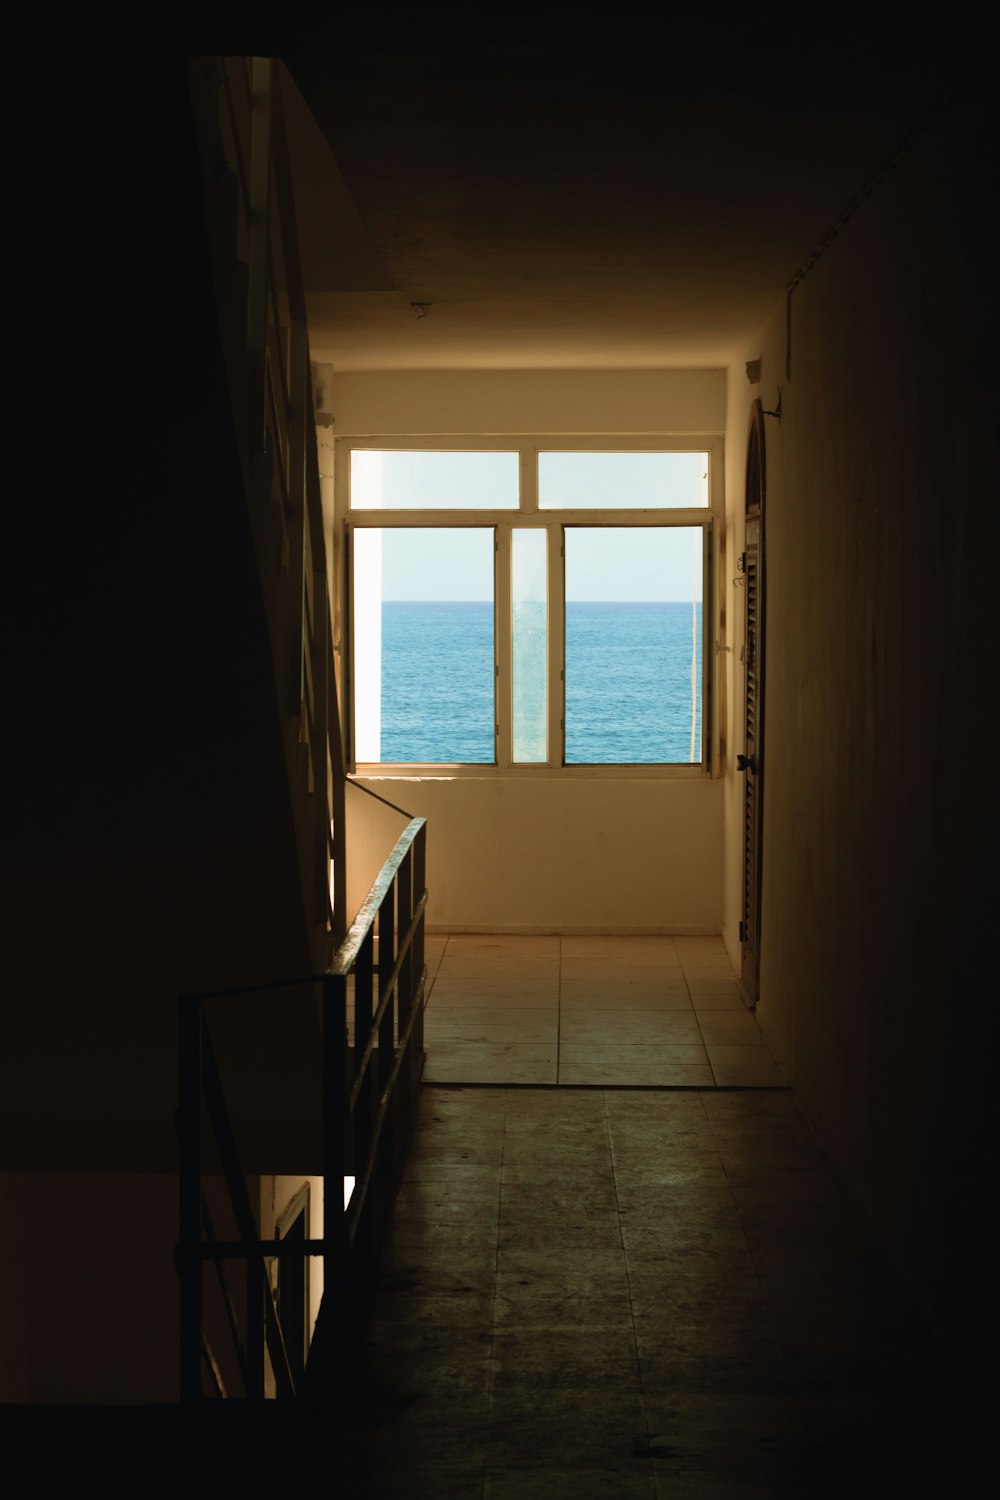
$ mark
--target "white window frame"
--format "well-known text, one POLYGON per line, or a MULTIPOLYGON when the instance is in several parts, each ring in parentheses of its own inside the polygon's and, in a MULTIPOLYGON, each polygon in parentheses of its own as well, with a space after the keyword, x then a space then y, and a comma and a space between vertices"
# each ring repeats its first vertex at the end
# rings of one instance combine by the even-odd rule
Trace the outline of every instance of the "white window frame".
POLYGON ((724 457, 722 436, 697 434, 419 435, 378 435, 335 439, 335 517, 345 543, 346 574, 341 651, 345 662, 348 771, 363 778, 466 777, 530 777, 691 779, 717 776, 720 768, 720 658, 723 621, 718 574, 724 510, 724 457), (356 762, 354 754, 353 530, 397 527, 417 529, 435 527, 493 529, 495 536, 495 763, 356 762), (565 764, 563 671, 565 622, 563 528, 575 526, 698 528, 704 529, 702 615, 702 760, 698 762, 565 764), (519 452, 520 506, 516 509, 350 509, 350 456, 353 450, 519 452), (538 454, 550 452, 707 452, 709 505, 695 508, 538 508, 538 454), (544 527, 552 533, 548 547, 549 761, 535 765, 512 761, 511 534, 515 526, 544 527))

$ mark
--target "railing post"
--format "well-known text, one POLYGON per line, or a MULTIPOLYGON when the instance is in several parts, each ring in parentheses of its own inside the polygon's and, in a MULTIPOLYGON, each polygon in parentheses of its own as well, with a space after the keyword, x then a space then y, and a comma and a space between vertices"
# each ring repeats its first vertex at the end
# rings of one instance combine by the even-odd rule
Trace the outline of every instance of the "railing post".
MULTIPOLYGON (((414 861, 414 899, 418 904, 426 895, 426 835, 427 827, 426 822, 418 831, 413 845, 414 861)), ((425 967, 425 944, 426 906, 423 906, 413 944, 414 981, 418 985, 422 983, 425 967)), ((412 1045, 415 1057, 422 1056, 424 1050, 423 1035, 423 1014, 422 1009, 416 1019, 412 1036, 412 1045)))
MULTIPOLYGON (((309 749, 314 758, 314 778, 318 812, 315 831, 316 845, 316 896, 317 918, 323 924, 332 923, 331 871, 333 803, 330 781, 329 726, 329 695, 332 689, 332 667, 329 631, 320 620, 314 635, 314 679, 316 699, 316 737, 309 749)), ((316 574, 315 598, 325 611, 326 574, 316 574)))
MULTIPOLYGON (((331 839, 333 863, 333 901, 332 924, 334 942, 339 946, 347 931, 346 832, 346 772, 335 668, 331 650, 329 665, 329 683, 327 729, 327 741, 329 760, 331 839)), ((332 641, 330 622, 328 618, 323 625, 331 647, 332 641)), ((328 606, 324 600, 324 608, 328 610, 328 606)))
POLYGON ((200 1399, 203 1325, 203 1311, 201 1247, 202 1152, 201 1131, 201 1007, 197 996, 181 995, 178 1005, 179 1056, 178 1132, 179 1142, 179 1240, 177 1258, 180 1309, 179 1338, 180 1397, 183 1402, 200 1399))
MULTIPOLYGON (((397 1032, 395 1003, 390 982, 396 955, 396 903, 398 888, 398 870, 392 880, 379 909, 379 984, 380 1006, 385 1005, 378 1036, 378 1092, 381 1096, 390 1077, 395 1059, 397 1032)), ((382 1178, 391 1179, 395 1164, 396 1100, 394 1090, 385 1102, 385 1110, 378 1148, 379 1170, 382 1178)), ((378 1226, 375 1233, 380 1234, 382 1230, 378 1226)))
MULTIPOLYGON (((400 963, 397 997, 399 1036, 406 1035, 409 1020, 415 1003, 414 980, 413 947, 411 943, 407 948, 400 963)), ((413 846, 411 845, 399 868, 397 880, 398 902, 398 927, 401 941, 408 932, 413 914, 413 846)), ((407 1065, 399 1075, 404 1093, 404 1104, 408 1108, 413 1094, 414 1080, 413 1070, 408 1057, 407 1065)))
POLYGON ((264 1399, 265 1392, 265 1357, 264 1266, 261 1258, 250 1253, 245 1261, 246 1286, 246 1396, 252 1400, 264 1399))
POLYGON ((346 979, 342 976, 326 974, 322 977, 323 1141, 323 1250, 324 1296, 338 1312, 337 1323, 343 1314, 347 1265, 344 1201, 344 1192, 347 1098, 346 979))
MULTIPOLYGON (((351 1088, 358 1088, 351 1123, 354 1168, 360 1175, 367 1164, 376 1127, 379 1096, 377 1085, 377 1052, 372 1052, 367 1066, 359 1073, 362 1059, 372 1039, 372 1028, 374 1005, 374 931, 370 928, 359 948, 354 969, 354 1008, 355 1036, 351 1088)), ((366 1194, 364 1200, 354 1206, 355 1220, 354 1248, 356 1255, 368 1257, 373 1243, 370 1195, 366 1194)))

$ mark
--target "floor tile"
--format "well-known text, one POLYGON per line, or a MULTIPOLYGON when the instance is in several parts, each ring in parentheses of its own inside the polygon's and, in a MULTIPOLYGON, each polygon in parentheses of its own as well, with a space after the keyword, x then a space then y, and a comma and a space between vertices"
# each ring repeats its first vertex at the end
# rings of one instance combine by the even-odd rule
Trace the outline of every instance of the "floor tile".
POLYGON ((630 1330, 624 1328, 615 1332, 607 1330, 599 1341, 583 1340, 575 1330, 562 1333, 551 1329, 534 1332, 524 1329, 495 1332, 492 1343, 491 1418, 499 1414, 506 1398, 511 1404, 524 1405, 525 1394, 533 1390, 580 1390, 612 1387, 618 1391, 639 1388, 639 1367, 630 1330))
POLYGON ((675 1043, 654 1037, 643 1040, 633 1034, 614 1042, 601 1043, 599 1032, 593 1042, 584 1047, 578 1033, 562 1043, 560 1057, 563 1068, 572 1063, 578 1065, 602 1065, 609 1068, 619 1064, 626 1068, 637 1062, 648 1063, 652 1067, 682 1065, 706 1066, 709 1058, 704 1047, 691 1041, 675 1043))
POLYGON ((426 1082, 478 1085, 559 1085, 569 1088, 679 1089, 686 1088, 780 1088, 787 1082, 775 1067, 754 1019, 745 1009, 727 953, 719 938, 630 938, 626 936, 582 935, 571 938, 464 934, 445 940, 426 1015, 426 1082))
POLYGON ((387 1251, 371 1343, 372 1421, 356 1424, 373 1460, 359 1471, 378 1480, 372 1495, 442 1496, 669 1496, 671 1500, 863 1495, 873 1436, 884 1446, 887 1476, 903 1441, 886 1435, 902 1410, 916 1347, 886 1277, 787 1094, 462 1090, 422 1090, 414 1151, 387 1251))
POLYGON ((558 1002, 559 994, 558 976, 518 978, 495 976, 455 976, 441 975, 440 970, 430 993, 429 1005, 438 1004, 444 1001, 487 1002, 500 1002, 512 1009, 539 1004, 547 1000, 558 1002))
POLYGON ((561 979, 560 993, 562 998, 572 996, 580 999, 594 996, 605 997, 612 1006, 628 999, 656 999, 672 994, 688 995, 687 986, 679 972, 638 970, 616 974, 603 974, 567 972, 564 964, 561 979))
POLYGON ((395 1210, 397 1224, 402 1225, 411 1221, 426 1221, 463 1223, 473 1219, 479 1219, 488 1212, 496 1219, 499 1200, 489 1200, 472 1197, 458 1197, 446 1190, 441 1196, 433 1197, 425 1195, 404 1197, 402 1191, 397 1199, 395 1210))
POLYGON ((564 1018, 596 1012, 601 1015, 660 1014, 667 1012, 683 1013, 692 1018, 695 1014, 688 994, 684 988, 661 993, 645 993, 639 990, 613 994, 607 990, 589 987, 564 989, 560 999, 560 1013, 564 1018))
POLYGON ((587 1188, 545 1182, 531 1186, 513 1185, 503 1188, 501 1202, 501 1227, 506 1228, 512 1223, 538 1223, 585 1222, 593 1216, 604 1214, 610 1219, 617 1217, 617 1205, 613 1182, 587 1188))
POLYGON ((707 1062, 703 1041, 696 1020, 683 1015, 673 1016, 664 1015, 648 1026, 639 1027, 616 1037, 613 1031, 588 1023, 570 1028, 568 1033, 562 1033, 560 1043, 560 1060, 564 1062, 583 1063, 588 1061, 604 1065, 617 1061, 628 1063, 643 1053, 660 1054, 675 1048, 696 1049, 692 1054, 662 1059, 677 1062, 707 1062))
POLYGON ((732 971, 727 972, 717 969, 704 966, 689 967, 684 970, 685 981, 692 994, 710 995, 715 994, 736 994, 742 998, 743 994, 738 978, 732 971))
POLYGON ((503 1192, 518 1186, 532 1186, 540 1189, 555 1189, 561 1185, 570 1190, 600 1184, 613 1187, 610 1161, 606 1144, 600 1140, 588 1142, 575 1135, 566 1140, 556 1139, 549 1138, 544 1141, 532 1140, 529 1136, 516 1140, 509 1137, 502 1170, 503 1192))
POLYGON ((633 962, 648 961, 659 963, 677 961, 676 939, 668 935, 637 935, 577 934, 564 936, 560 939, 562 958, 583 957, 601 953, 628 955, 633 962))
POLYGON ((564 1043, 595 1041, 624 1044, 635 1042, 675 1040, 677 1032, 695 1035, 699 1044, 702 1039, 696 1016, 688 1007, 676 1006, 668 1009, 659 1007, 646 1010, 564 1010, 560 1019, 560 1037, 564 1043))
POLYGON ((619 1095, 610 1090, 604 1097, 604 1105, 610 1122, 617 1122, 623 1131, 633 1129, 639 1124, 652 1122, 674 1129, 708 1129, 708 1123, 702 1095, 694 1096, 676 1095, 641 1096, 630 1094, 619 1095))
POLYGON ((540 1115, 533 1120, 529 1118, 514 1122, 506 1133, 503 1163, 503 1180, 507 1183, 513 1181, 513 1168, 530 1168, 538 1180, 598 1172, 610 1176, 610 1157, 606 1131, 603 1121, 592 1122, 583 1117, 571 1123, 561 1125, 552 1122, 551 1117, 540 1115))
POLYGON ((438 967, 438 979, 458 979, 478 977, 502 981, 513 980, 549 980, 559 976, 559 959, 552 957, 540 957, 536 958, 523 956, 500 957, 492 954, 479 954, 473 951, 453 954, 449 948, 438 967))
POLYGON ((660 1063, 654 1061, 638 1060, 631 1064, 618 1062, 604 1064, 563 1062, 559 1066, 558 1080, 562 1085, 591 1086, 652 1087, 712 1087, 714 1080, 710 1066, 660 1063))
POLYGON ((491 1045, 438 1042, 428 1049, 423 1077, 429 1082, 474 1082, 505 1084, 520 1083, 556 1083, 556 1049, 554 1045, 537 1044, 513 1045, 491 1045))
POLYGON ((508 997, 485 996, 461 997, 445 996, 430 1003, 425 1012, 425 1038, 428 1029, 440 1024, 497 1024, 514 1028, 520 1025, 546 1024, 558 1030, 559 1018, 559 1003, 557 994, 550 997, 517 1004, 509 1003, 508 997))
POLYGON ((732 966, 731 959, 723 941, 718 935, 706 936, 676 935, 674 939, 675 948, 682 962, 710 962, 732 966))
POLYGON ((669 1215, 659 1222, 651 1222, 651 1204, 632 1201, 622 1208, 622 1232, 626 1258, 631 1266, 667 1259, 673 1260, 691 1251, 743 1260, 750 1254, 756 1270, 757 1262, 746 1242, 735 1214, 723 1207, 715 1218, 703 1217, 693 1221, 682 1214, 669 1215))
POLYGON ((644 1393, 651 1395, 678 1385, 690 1392, 725 1393, 752 1393, 771 1392, 792 1394, 795 1388, 791 1367, 773 1340, 762 1339, 756 1348, 736 1347, 716 1355, 697 1352, 671 1352, 667 1355, 644 1358, 641 1362, 641 1373, 644 1393))
POLYGON ((710 1140, 698 1135, 665 1134, 663 1141, 658 1143, 651 1131, 643 1141, 620 1144, 613 1138, 612 1155, 616 1179, 621 1193, 631 1186, 653 1185, 667 1183, 675 1193, 679 1184, 683 1186, 685 1175, 703 1169, 711 1175, 714 1182, 725 1181, 727 1189, 730 1185, 728 1175, 722 1170, 722 1179, 716 1176, 721 1170, 721 1160, 710 1140))
POLYGON ((718 991, 709 990, 689 983, 690 998, 694 1010, 699 1016, 703 1013, 724 1013, 733 1012, 740 1013, 746 1010, 745 1001, 740 991, 735 987, 720 987, 718 991))
POLYGON ((764 1047, 764 1039, 753 1017, 747 1011, 719 1017, 717 1013, 702 1013, 698 1015, 698 1021, 703 1039, 708 1044, 716 1046, 753 1046, 764 1047))
MULTIPOLYGON (((596 1220, 586 1220, 582 1222, 559 1222, 559 1248, 567 1250, 591 1250, 616 1251, 621 1249, 621 1229, 616 1215, 607 1214, 596 1220)), ((515 1216, 503 1218, 497 1237, 498 1254, 510 1250, 530 1250, 551 1252, 553 1239, 551 1224, 546 1221, 523 1222, 515 1216)))
POLYGON ((787 1081, 764 1047, 706 1044, 716 1083, 722 1086, 752 1086, 786 1088, 787 1081))
POLYGON ((494 1306, 494 1325, 496 1329, 519 1327, 561 1330, 576 1328, 582 1338, 598 1338, 604 1329, 617 1330, 630 1318, 630 1298, 628 1285, 616 1283, 612 1286, 605 1285, 594 1291, 583 1292, 579 1287, 570 1292, 517 1284, 497 1289, 494 1306))
POLYGON ((620 1210, 624 1213, 631 1207, 642 1213, 668 1214, 673 1210, 679 1213, 689 1201, 703 1203, 714 1210, 717 1205, 715 1200, 702 1196, 711 1192, 723 1195, 723 1206, 736 1210, 726 1175, 717 1157, 710 1157, 705 1164, 670 1165, 656 1158, 644 1169, 627 1169, 615 1164, 615 1177, 620 1210))
POLYGON ((372 1323, 375 1337, 384 1325, 405 1323, 424 1327, 481 1329, 488 1334, 492 1328, 494 1315, 494 1290, 492 1281, 488 1289, 471 1287, 449 1292, 414 1292, 410 1287, 398 1285, 395 1278, 383 1275, 372 1323))
POLYGON ((502 1470, 491 1467, 487 1470, 483 1494, 484 1500, 607 1500, 613 1496, 615 1500, 656 1500, 657 1494, 653 1475, 643 1472, 628 1473, 600 1468, 557 1470, 558 1456, 550 1456, 541 1467, 502 1470))
POLYGON ((388 1471, 374 1470, 361 1495, 364 1500, 483 1500, 483 1458, 471 1465, 467 1457, 452 1464, 433 1459, 425 1463, 414 1463, 412 1459, 402 1468, 388 1471))
POLYGON ((624 962, 622 957, 609 957, 596 958, 562 958, 560 971, 562 979, 576 982, 599 981, 613 985, 617 983, 654 986, 683 985, 683 974, 679 964, 639 963, 624 962))
POLYGON ((736 971, 725 952, 720 953, 707 950, 695 953, 680 952, 680 960, 685 972, 709 973, 709 971, 731 979, 736 978, 736 971))
POLYGON ((550 1390, 541 1403, 535 1390, 521 1392, 491 1413, 490 1434, 486 1458, 488 1473, 499 1467, 530 1466, 553 1462, 570 1469, 601 1468, 649 1473, 644 1441, 646 1428, 643 1401, 636 1381, 635 1388, 623 1390, 615 1387, 550 1390))
MULTIPOLYGON (((403 1180, 409 1183, 424 1182, 446 1182, 453 1192, 466 1182, 478 1193, 486 1183, 499 1184, 501 1171, 500 1158, 501 1145, 496 1162, 472 1161, 462 1158, 456 1160, 437 1155, 416 1155, 405 1164, 403 1180)), ((462 1151, 462 1143, 453 1143, 456 1150, 462 1151)))
POLYGON ((494 1045, 498 1043, 509 1045, 548 1043, 555 1045, 558 1037, 558 1024, 555 1014, 550 1018, 536 1016, 535 1012, 524 1012, 522 1018, 498 1018, 494 1013, 480 1020, 467 1018, 467 1012, 458 1017, 445 1016, 439 1013, 428 1015, 425 1025, 425 1048, 445 1042, 494 1045))
POLYGON ((795 1431, 799 1414, 798 1402, 790 1392, 691 1392, 679 1386, 645 1394, 650 1431, 667 1440, 660 1448, 660 1457, 668 1444, 674 1455, 688 1454, 695 1458, 710 1458, 705 1467, 716 1467, 712 1460, 726 1456, 737 1469, 741 1460, 765 1454, 785 1444, 788 1434, 795 1431))
POLYGON ((627 1316, 628 1296, 628 1283, 623 1266, 622 1271, 613 1275, 606 1272, 578 1273, 567 1273, 555 1268, 543 1276, 522 1277, 516 1274, 498 1273, 496 1281, 496 1296, 515 1302, 523 1290, 530 1290, 531 1299, 544 1297, 550 1300, 560 1299, 572 1306, 579 1300, 599 1300, 616 1293, 621 1296, 627 1316))

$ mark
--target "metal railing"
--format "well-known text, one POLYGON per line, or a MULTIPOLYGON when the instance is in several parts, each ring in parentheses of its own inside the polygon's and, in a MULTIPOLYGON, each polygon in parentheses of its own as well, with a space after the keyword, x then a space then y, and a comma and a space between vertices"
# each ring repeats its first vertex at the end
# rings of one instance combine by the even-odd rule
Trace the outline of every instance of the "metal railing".
MULTIPOLYGON (((206 1394, 264 1399, 268 1364, 278 1399, 320 1395, 332 1382, 357 1330, 365 1291, 374 1277, 379 1245, 388 1220, 403 1144, 423 1065, 424 949, 426 823, 418 817, 403 831, 326 973, 179 998, 179 1065, 180 1223, 176 1259, 180 1285, 180 1375, 182 1400, 198 1401, 206 1394), (262 1239, 209 1025, 208 1007, 238 1005, 242 997, 307 986, 318 988, 321 1026, 321 1167, 324 1180, 322 1238, 262 1239), (304 1378, 297 1384, 287 1350, 291 1330, 285 1329, 270 1281, 273 1263, 287 1256, 322 1257, 324 1291, 304 1378), (216 1168, 225 1186, 225 1210, 236 1226, 236 1239, 217 1236, 205 1190, 206 1167, 216 1168), (206 1269, 214 1271, 215 1326, 225 1329, 230 1345, 224 1358, 206 1333, 206 1269), (238 1370, 239 1391, 228 1385, 223 1366, 238 1370), (228 1271, 234 1262, 243 1269, 238 1289, 228 1271)), ((287 1162, 289 1173, 301 1170, 296 1162, 287 1162)))

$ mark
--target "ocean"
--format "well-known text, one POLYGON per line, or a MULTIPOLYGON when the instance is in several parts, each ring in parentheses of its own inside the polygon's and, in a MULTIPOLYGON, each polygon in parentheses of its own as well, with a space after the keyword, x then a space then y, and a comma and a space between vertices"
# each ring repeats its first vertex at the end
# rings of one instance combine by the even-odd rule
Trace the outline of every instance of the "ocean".
MULTIPOLYGON (((569 603, 566 608, 566 763, 690 763, 692 718, 692 603, 569 603)), ((494 692, 493 605, 489 602, 437 603, 392 601, 382 605, 382 761, 488 763, 494 760, 494 692)), ((702 640, 700 603, 697 608, 695 760, 700 759, 702 640)), ((530 682, 522 700, 530 706, 530 682)))

